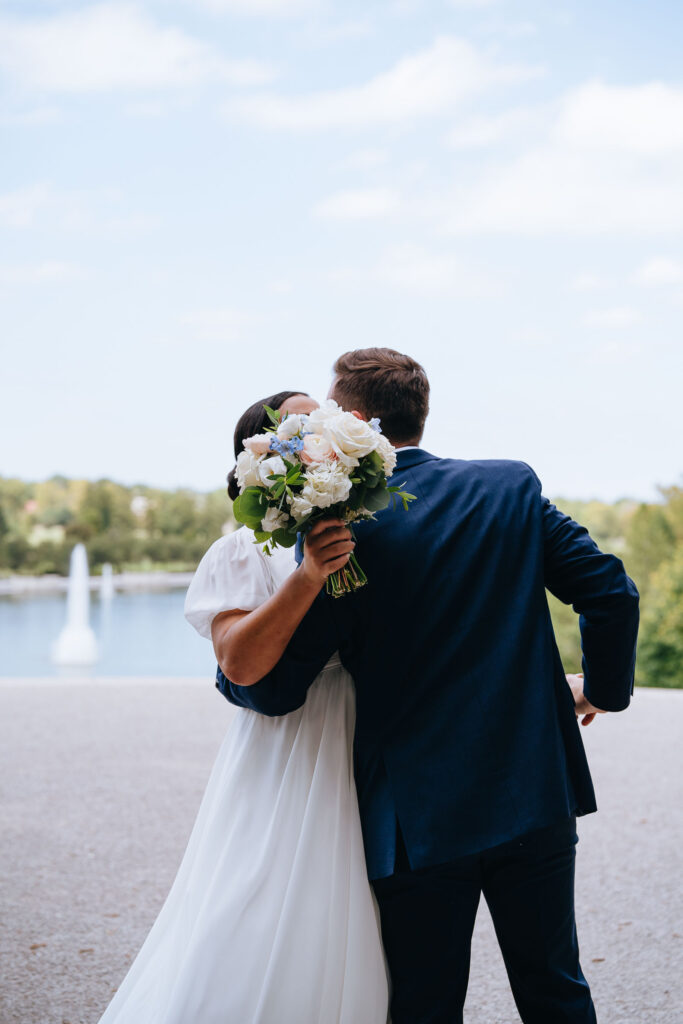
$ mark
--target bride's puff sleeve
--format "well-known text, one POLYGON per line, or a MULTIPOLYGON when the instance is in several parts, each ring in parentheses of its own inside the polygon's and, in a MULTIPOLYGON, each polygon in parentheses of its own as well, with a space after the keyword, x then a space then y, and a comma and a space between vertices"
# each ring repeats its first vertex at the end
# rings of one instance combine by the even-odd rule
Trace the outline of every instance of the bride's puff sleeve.
POLYGON ((184 609, 185 618, 202 637, 211 640, 211 627, 214 617, 221 612, 231 610, 251 611, 265 602, 270 597, 264 568, 253 543, 253 536, 246 530, 240 529, 215 541, 201 559, 186 594, 184 609))

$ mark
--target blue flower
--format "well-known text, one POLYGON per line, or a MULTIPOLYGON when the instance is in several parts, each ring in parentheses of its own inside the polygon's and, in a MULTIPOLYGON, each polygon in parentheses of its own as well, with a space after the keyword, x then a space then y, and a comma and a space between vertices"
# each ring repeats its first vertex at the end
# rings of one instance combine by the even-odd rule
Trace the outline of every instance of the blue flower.
POLYGON ((369 420, 369 426, 377 432, 381 432, 380 425, 380 418, 373 418, 369 420))
POLYGON ((288 456, 293 456, 303 448, 303 441, 300 437, 295 437, 290 440, 281 440, 274 436, 270 444, 271 450, 276 452, 284 458, 288 456))

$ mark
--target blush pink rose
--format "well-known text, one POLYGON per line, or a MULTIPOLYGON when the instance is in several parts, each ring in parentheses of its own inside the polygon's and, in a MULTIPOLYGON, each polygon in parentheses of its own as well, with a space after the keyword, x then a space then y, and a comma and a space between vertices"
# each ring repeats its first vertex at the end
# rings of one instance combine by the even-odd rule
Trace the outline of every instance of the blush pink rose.
POLYGON ((270 450, 271 439, 273 435, 269 434, 259 434, 243 440, 243 444, 246 450, 257 456, 268 454, 270 450))
POLYGON ((329 441, 320 435, 316 434, 307 434, 303 439, 303 447, 299 454, 301 462, 307 465, 314 465, 336 460, 336 455, 329 441))

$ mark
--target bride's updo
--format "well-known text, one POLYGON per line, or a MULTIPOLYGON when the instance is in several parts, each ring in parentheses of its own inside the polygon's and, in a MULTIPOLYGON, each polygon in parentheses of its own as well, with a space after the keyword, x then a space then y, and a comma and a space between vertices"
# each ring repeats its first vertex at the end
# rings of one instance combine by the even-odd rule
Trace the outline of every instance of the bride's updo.
MULTIPOLYGON (((246 410, 237 422, 234 434, 234 454, 236 458, 244 448, 243 440, 256 434, 263 432, 271 423, 263 407, 268 406, 276 411, 288 400, 296 396, 303 396, 308 397, 307 393, 302 391, 283 391, 257 401, 246 410)), ((231 500, 235 500, 240 493, 236 478, 236 472, 234 467, 227 476, 227 493, 231 500)))

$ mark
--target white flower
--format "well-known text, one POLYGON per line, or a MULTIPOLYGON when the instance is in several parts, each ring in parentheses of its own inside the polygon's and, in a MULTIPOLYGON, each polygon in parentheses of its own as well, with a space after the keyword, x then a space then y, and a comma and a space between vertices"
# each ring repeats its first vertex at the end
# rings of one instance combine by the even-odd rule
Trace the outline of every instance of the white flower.
POLYGON ((383 466, 386 477, 390 477, 393 473, 396 466, 397 458, 396 451, 387 438, 383 435, 379 435, 379 441, 376 450, 381 457, 383 462, 383 466))
POLYGON ((281 440, 290 440, 299 433, 302 427, 301 417, 297 414, 291 414, 282 420, 277 430, 277 437, 281 440))
POLYGON ((247 450, 243 450, 237 457, 236 464, 236 477, 240 491, 244 491, 248 487, 261 485, 261 481, 259 473, 261 458, 247 450))
POLYGON ((270 450, 270 445, 273 434, 259 434, 243 440, 244 448, 255 455, 266 455, 270 450))
POLYGON ((307 474, 305 483, 300 496, 312 506, 318 508, 327 508, 336 503, 345 501, 351 490, 351 481, 343 467, 339 463, 332 465, 327 465, 310 469, 307 474))
POLYGON ((381 436, 365 421, 348 412, 341 412, 327 420, 324 426, 324 435, 330 442, 340 461, 350 467, 357 466, 360 459, 376 449, 381 436))
POLYGON ((290 510, 291 514, 296 521, 298 523, 311 514, 313 507, 310 502, 299 494, 295 494, 290 501, 290 510))
POLYGON ((287 527, 289 521, 289 517, 286 512, 282 512, 276 507, 269 507, 262 521, 262 528, 264 532, 273 532, 278 529, 287 527))
POLYGON ((269 476, 275 474, 286 474, 286 467, 283 460, 279 455, 275 455, 260 462, 258 469, 261 484, 267 488, 272 488, 274 485, 274 481, 270 480, 269 476))
POLYGON ((328 420, 342 412, 341 408, 333 399, 327 399, 316 409, 307 415, 306 425, 306 429, 316 434, 323 434, 325 425, 328 420))

